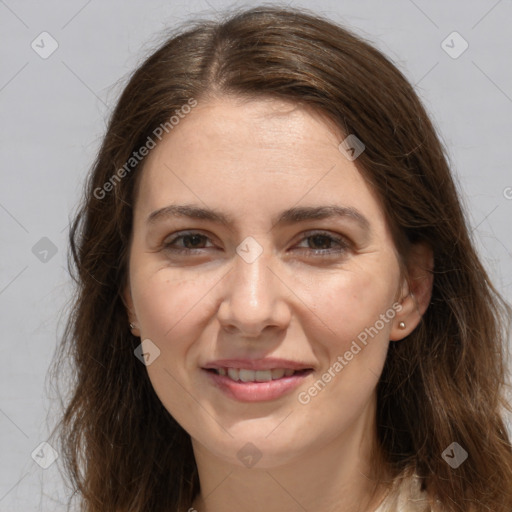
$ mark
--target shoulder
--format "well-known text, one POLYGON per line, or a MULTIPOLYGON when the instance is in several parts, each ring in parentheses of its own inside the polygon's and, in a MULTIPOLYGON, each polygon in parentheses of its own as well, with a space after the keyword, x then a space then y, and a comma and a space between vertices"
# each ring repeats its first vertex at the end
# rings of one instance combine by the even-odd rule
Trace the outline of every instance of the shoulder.
POLYGON ((426 492, 421 490, 421 479, 415 475, 411 475, 397 479, 389 493, 381 504, 374 512, 439 512, 439 509, 433 509, 431 500, 429 500, 426 492))

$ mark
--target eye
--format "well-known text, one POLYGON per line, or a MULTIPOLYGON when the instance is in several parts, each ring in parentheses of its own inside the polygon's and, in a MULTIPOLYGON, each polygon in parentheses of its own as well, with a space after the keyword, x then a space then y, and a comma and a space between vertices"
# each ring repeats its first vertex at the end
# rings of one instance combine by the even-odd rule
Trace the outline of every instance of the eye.
POLYGON ((310 250, 305 252, 313 252, 314 255, 318 255, 339 254, 344 252, 350 248, 351 246, 348 240, 343 237, 334 235, 326 232, 312 232, 314 233, 309 233, 301 240, 300 244, 305 242, 310 250))
POLYGON ((209 237, 201 233, 195 232, 186 232, 174 237, 170 240, 164 242, 165 249, 177 253, 185 252, 189 252, 198 249, 204 249, 208 247, 203 246, 208 239, 209 241, 209 237), (177 247, 172 247, 179 241, 180 241, 180 245, 177 247))
MULTIPOLYGON (((338 255, 351 248, 351 244, 346 238, 325 232, 312 232, 307 234, 296 247, 311 255, 317 256, 338 255), (300 247, 305 241, 307 247, 300 247)), ((176 254, 183 253, 191 253, 196 250, 201 250, 214 247, 205 245, 211 240, 208 236, 199 232, 184 232, 173 237, 169 240, 164 241, 163 248, 176 254)))

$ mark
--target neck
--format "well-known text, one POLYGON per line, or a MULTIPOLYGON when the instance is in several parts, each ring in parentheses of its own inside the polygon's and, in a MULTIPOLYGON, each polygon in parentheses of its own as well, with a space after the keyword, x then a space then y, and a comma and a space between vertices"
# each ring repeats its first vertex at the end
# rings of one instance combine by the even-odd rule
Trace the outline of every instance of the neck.
POLYGON ((373 449, 376 445, 375 404, 371 403, 354 425, 320 449, 305 451, 287 463, 267 468, 247 468, 232 464, 213 456, 205 447, 193 441, 194 453, 198 469, 201 491, 193 504, 191 511, 206 512, 259 512, 263 509, 267 512, 304 512, 309 509, 318 512, 373 512, 382 500, 387 490, 385 486, 376 483, 372 477, 375 473, 371 465, 377 463, 373 449))

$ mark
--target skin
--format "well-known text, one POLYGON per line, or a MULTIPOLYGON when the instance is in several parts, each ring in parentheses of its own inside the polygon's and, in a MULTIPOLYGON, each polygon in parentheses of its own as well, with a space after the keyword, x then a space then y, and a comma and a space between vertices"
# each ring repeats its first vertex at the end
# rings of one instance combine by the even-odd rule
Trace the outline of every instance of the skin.
POLYGON ((343 138, 318 114, 294 104, 274 99, 245 100, 223 96, 202 102, 153 149, 146 160, 137 193, 125 300, 135 336, 151 340, 161 353, 146 369, 159 400, 191 436, 201 484, 201 494, 191 506, 201 512, 232 511, 373 511, 384 496, 381 487, 370 500, 371 449, 375 440, 376 389, 390 340, 399 341, 417 326, 430 298, 431 281, 424 269, 432 267, 432 253, 424 246, 415 247, 408 268, 411 286, 401 274, 396 251, 381 205, 357 169, 337 148, 343 138), (257 358, 276 357, 305 362, 315 370, 294 391, 268 402, 245 403, 230 398, 213 386, 201 366, 218 358, 257 358), (350 347, 356 337, 389 310, 397 313, 307 405, 298 401, 299 392, 308 390, 350 347), (353 207, 369 221, 367 230, 349 216, 272 225, 272 219, 284 210, 298 206, 323 206, 353 207), (151 225, 146 220, 152 212, 172 204, 189 204, 218 210, 233 218, 228 226, 202 219, 161 217, 151 225), (263 252, 249 264, 235 250, 247 236, 255 239, 263 252), (236 453, 250 441, 262 458, 249 469, 236 453), (174 239, 186 230, 196 232, 204 237, 174 239), (343 238, 341 246, 324 235, 343 238))

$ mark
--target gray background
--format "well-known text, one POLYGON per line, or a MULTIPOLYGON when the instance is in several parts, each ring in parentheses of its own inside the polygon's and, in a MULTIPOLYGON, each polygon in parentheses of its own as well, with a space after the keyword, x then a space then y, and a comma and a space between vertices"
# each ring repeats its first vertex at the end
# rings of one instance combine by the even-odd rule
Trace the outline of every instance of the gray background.
MULTIPOLYGON (((0 0, 0 71, 1 151, 0 224, 1 228, 0 299, 3 361, 0 378, 0 511, 63 510, 67 492, 59 476, 58 462, 43 470, 30 456, 34 449, 47 438, 48 428, 54 425, 55 397, 45 386, 46 373, 64 324, 66 303, 72 287, 66 271, 67 232, 69 217, 77 202, 85 175, 92 163, 105 129, 105 120, 129 74, 162 38, 165 29, 196 15, 211 16, 224 7, 254 4, 191 0, 184 2, 75 0, 66 2, 0 0), (45 60, 30 46, 33 40, 41 53, 51 48, 48 36, 38 36, 45 30, 58 42, 58 49, 45 60)), ((511 35, 512 7, 511 0, 435 1, 418 0, 362 1, 358 0, 291 2, 292 5, 307 7, 345 24, 372 41, 394 61, 416 87, 447 146, 455 175, 461 188, 478 249, 497 287, 510 302, 512 295, 512 242, 509 235, 512 210, 512 183, 510 160, 512 101, 511 35), (452 55, 462 49, 462 40, 451 37, 442 48, 442 42, 455 30, 469 43, 469 48, 456 59, 452 55)))

